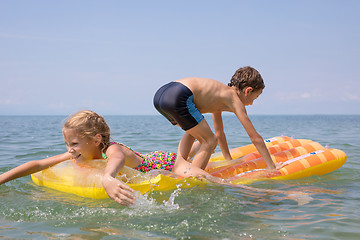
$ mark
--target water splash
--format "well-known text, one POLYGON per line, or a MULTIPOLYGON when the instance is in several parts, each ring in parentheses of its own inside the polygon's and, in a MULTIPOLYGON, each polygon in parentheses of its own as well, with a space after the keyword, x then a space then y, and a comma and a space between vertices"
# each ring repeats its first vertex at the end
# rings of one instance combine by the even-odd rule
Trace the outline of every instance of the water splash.
POLYGON ((178 204, 175 203, 175 198, 180 194, 178 193, 182 190, 181 189, 179 186, 177 189, 172 192, 170 196, 168 201, 163 201, 164 206, 169 207, 174 209, 178 209, 180 208, 178 204))
POLYGON ((130 206, 129 208, 125 208, 122 212, 127 214, 131 216, 136 215, 136 216, 140 216, 156 214, 164 214, 164 212, 172 212, 177 210, 181 208, 180 207, 175 201, 176 197, 178 197, 181 190, 181 188, 176 188, 170 195, 168 200, 164 200, 161 202, 158 201, 149 194, 147 192, 146 194, 142 194, 137 191, 133 193, 136 198, 135 204, 130 206))

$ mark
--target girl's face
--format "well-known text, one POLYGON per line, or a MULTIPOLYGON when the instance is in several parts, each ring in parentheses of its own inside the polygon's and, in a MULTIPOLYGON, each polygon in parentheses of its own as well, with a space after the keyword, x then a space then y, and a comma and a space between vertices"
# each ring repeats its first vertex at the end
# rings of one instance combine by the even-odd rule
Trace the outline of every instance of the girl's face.
POLYGON ((86 160, 99 159, 103 157, 99 148, 100 142, 97 136, 90 138, 81 136, 76 130, 72 129, 64 128, 63 130, 64 140, 68 151, 76 161, 82 161, 86 160))

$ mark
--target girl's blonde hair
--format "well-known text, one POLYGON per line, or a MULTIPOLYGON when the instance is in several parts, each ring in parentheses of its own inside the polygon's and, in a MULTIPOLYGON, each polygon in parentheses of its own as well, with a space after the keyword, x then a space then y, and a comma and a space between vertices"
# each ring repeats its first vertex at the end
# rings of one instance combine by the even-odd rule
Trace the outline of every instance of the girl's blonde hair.
POLYGON ((91 138, 98 134, 100 134, 102 137, 100 148, 102 152, 105 152, 109 145, 110 141, 110 129, 103 117, 92 111, 88 110, 83 110, 69 117, 64 124, 62 128, 72 129, 76 130, 78 134, 84 137, 91 138))

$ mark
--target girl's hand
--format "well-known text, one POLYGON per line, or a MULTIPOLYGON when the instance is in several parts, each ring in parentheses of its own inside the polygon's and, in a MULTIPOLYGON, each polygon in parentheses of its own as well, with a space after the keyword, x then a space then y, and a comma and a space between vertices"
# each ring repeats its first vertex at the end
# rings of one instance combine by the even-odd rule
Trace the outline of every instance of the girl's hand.
POLYGON ((119 180, 108 175, 107 176, 103 176, 102 183, 105 190, 110 198, 121 205, 125 206, 129 206, 131 204, 135 204, 135 200, 136 198, 131 194, 135 191, 129 187, 125 184, 119 180))

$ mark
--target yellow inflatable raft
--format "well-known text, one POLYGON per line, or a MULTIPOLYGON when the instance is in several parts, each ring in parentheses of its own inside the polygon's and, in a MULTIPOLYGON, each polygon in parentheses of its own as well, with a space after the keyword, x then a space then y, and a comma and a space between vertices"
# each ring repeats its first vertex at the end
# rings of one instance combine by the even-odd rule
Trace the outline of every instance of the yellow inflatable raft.
MULTIPOLYGON (((225 161, 221 154, 217 153, 213 154, 206 169, 211 175, 222 178, 233 184, 248 184, 253 182, 271 179, 279 179, 284 180, 291 179, 295 179, 317 175, 323 175, 336 170, 342 166, 346 160, 346 155, 342 150, 326 148, 317 143, 310 140, 302 139, 292 139, 285 136, 264 140, 275 163, 282 163, 285 165, 278 170, 269 172, 265 170, 266 164, 252 144, 230 150, 231 154, 234 160, 229 161, 225 161)), ((84 197, 99 199, 108 197, 101 183, 101 179, 106 162, 103 160, 94 160, 80 166, 70 161, 63 162, 53 167, 31 175, 33 181, 38 185, 58 190, 63 192, 72 193, 84 197)), ((196 178, 180 178, 172 175, 171 172, 157 170, 144 174, 130 168, 125 167, 122 172, 117 178, 125 182, 133 189, 142 193, 154 191, 165 191, 175 189, 178 187, 185 188, 206 184, 207 183, 196 178)))
MULTIPOLYGON (((48 169, 32 174, 31 177, 35 184, 68 193, 72 193, 82 197, 98 199, 109 198, 103 187, 101 181, 106 162, 105 160, 93 160, 87 164, 79 165, 70 160, 68 160, 48 169)), ((176 178, 171 172, 163 170, 155 170, 148 173, 143 173, 125 166, 121 173, 116 178, 124 182, 133 189, 142 193, 157 191, 165 191, 178 188, 176 187, 187 188, 192 187, 204 184, 206 183, 195 178, 176 178)))

